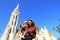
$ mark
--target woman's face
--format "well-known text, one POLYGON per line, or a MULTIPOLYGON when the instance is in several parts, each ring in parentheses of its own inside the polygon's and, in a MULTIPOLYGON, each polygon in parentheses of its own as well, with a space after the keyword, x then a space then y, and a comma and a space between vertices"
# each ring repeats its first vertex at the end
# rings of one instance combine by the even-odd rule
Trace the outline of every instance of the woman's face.
POLYGON ((31 25, 33 23, 30 21, 28 21, 28 24, 31 25))

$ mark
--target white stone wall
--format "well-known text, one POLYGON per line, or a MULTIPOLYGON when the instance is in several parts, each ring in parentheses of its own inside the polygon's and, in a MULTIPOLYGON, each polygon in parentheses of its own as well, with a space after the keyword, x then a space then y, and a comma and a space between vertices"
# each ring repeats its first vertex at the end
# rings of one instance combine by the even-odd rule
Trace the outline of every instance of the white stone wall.
MULTIPOLYGON (((36 38, 32 39, 35 40, 57 40, 56 37, 52 36, 54 35, 50 36, 49 36, 48 32, 50 31, 46 30, 42 32, 44 33, 42 33, 41 34, 42 30, 39 31, 41 32, 37 34, 36 33, 36 38), (45 31, 46 34, 44 34, 45 31)), ((22 36, 21 33, 22 32, 17 32, 13 39, 16 40, 20 40, 22 36)), ((43 28, 43 30, 44 30, 44 29, 43 28)), ((52 33, 51 32, 51 34, 52 34, 52 33)))

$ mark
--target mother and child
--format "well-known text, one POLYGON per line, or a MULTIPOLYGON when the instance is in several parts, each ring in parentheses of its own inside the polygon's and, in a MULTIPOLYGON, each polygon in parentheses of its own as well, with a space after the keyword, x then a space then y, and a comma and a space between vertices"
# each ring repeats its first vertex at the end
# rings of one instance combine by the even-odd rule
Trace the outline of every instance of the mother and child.
POLYGON ((20 24, 20 28, 21 28, 22 35, 24 35, 24 38, 21 38, 21 40, 31 40, 36 37, 36 28, 38 27, 36 27, 34 22, 31 20, 26 21, 28 22, 24 21, 26 22, 20 24))

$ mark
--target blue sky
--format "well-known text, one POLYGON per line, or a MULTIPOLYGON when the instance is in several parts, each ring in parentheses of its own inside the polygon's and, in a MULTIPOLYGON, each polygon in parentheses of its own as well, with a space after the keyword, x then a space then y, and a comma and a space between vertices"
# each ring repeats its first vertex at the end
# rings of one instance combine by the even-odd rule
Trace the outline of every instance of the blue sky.
POLYGON ((12 12, 18 3, 18 1, 20 5, 19 9, 20 7, 20 16, 18 26, 17 30, 18 29, 20 29, 19 25, 21 25, 19 24, 25 21, 25 20, 32 19, 38 27, 40 29, 42 27, 46 26, 46 27, 48 30, 49 31, 55 35, 53 36, 59 37, 59 34, 55 31, 52 29, 57 27, 55 26, 59 24, 58 20, 60 17, 60 0, 0 0, 0 38, 2 34, 2 31, 3 33, 5 29, 7 24, 8 24, 8 22, 10 18, 12 12))

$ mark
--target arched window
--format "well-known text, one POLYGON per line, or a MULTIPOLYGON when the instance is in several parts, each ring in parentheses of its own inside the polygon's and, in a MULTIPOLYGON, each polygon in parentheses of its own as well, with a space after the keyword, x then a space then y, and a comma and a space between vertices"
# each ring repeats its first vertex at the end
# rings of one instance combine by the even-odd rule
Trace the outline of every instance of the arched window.
POLYGON ((16 25, 16 21, 15 20, 14 27, 16 25))
POLYGON ((11 24, 12 26, 13 24, 13 20, 11 24))
POLYGON ((17 21, 17 17, 16 15, 16 19, 17 21))
POLYGON ((16 17, 16 21, 18 17, 18 16, 17 14, 16 17))
POLYGON ((15 18, 15 15, 13 15, 13 18, 15 18))

